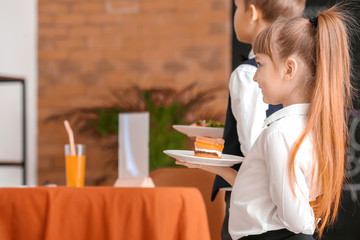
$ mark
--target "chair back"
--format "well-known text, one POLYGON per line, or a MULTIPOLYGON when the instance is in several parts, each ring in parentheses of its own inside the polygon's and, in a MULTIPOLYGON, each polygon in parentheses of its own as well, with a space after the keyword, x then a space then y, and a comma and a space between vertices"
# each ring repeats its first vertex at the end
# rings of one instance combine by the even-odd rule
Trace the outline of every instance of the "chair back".
POLYGON ((193 187, 198 188, 200 192, 201 192, 205 202, 207 211, 209 227, 212 240, 221 240, 221 231, 222 225, 224 218, 226 205, 224 199, 224 191, 220 191, 214 201, 211 201, 211 195, 215 174, 198 169, 194 169, 179 167, 165 167, 156 169, 150 172, 150 176, 154 182, 155 186, 170 186, 193 187))

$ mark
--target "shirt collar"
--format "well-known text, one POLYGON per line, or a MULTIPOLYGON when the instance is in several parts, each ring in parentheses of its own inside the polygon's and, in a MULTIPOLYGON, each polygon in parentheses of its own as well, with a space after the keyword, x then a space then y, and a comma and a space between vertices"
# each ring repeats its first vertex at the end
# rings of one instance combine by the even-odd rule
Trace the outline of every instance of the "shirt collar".
POLYGON ((255 55, 252 48, 250 52, 249 51, 248 59, 256 58, 255 57, 255 55))
POLYGON ((309 103, 304 103, 302 104, 294 104, 283 108, 270 115, 269 117, 265 119, 263 126, 264 127, 265 127, 278 120, 287 116, 292 115, 307 115, 310 105, 309 103))

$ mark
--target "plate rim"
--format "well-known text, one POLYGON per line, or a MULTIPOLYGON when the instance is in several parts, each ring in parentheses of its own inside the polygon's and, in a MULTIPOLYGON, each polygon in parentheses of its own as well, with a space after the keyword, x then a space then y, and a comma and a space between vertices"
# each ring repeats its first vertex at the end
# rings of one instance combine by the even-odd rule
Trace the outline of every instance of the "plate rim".
POLYGON ((179 124, 175 124, 171 126, 173 126, 173 127, 177 126, 178 127, 188 127, 195 128, 210 129, 215 129, 219 130, 217 129, 222 129, 223 131, 224 127, 215 127, 199 126, 183 125, 179 124))
POLYGON ((205 127, 199 126, 181 125, 172 125, 173 129, 188 136, 188 137, 205 136, 217 137, 221 138, 223 137, 224 129, 223 127, 205 127))
POLYGON ((178 159, 170 155, 175 155, 175 157, 177 153, 173 154, 175 153, 168 152, 171 151, 192 153, 195 151, 191 150, 179 150, 169 149, 167 150, 163 150, 163 153, 182 162, 186 162, 196 164, 210 165, 213 166, 232 166, 238 163, 239 163, 243 162, 244 158, 239 156, 228 154, 223 154, 223 156, 230 156, 228 155, 234 156, 239 159, 226 159, 220 158, 222 159, 210 158, 186 155, 177 155, 181 157, 182 156, 190 159, 190 161, 182 161, 179 159, 178 159), (205 161, 208 160, 215 161, 213 164, 209 163, 204 163, 190 162, 191 160, 192 159, 201 159, 205 161), (223 164, 220 163, 222 160, 223 164))

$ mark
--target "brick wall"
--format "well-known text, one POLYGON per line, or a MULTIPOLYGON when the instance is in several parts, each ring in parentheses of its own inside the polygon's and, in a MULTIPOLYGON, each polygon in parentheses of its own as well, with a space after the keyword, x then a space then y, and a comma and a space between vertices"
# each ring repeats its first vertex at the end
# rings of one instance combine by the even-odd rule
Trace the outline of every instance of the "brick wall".
MULTIPOLYGON (((202 82, 198 87, 205 89, 216 85, 222 90, 210 107, 224 113, 227 99, 227 86, 231 65, 231 0, 184 0, 180 1, 170 0, 38 0, 38 72, 39 76, 38 103, 39 130, 38 141, 38 184, 47 181, 61 185, 65 183, 63 145, 68 142, 66 132, 62 121, 44 122, 49 116, 80 107, 98 106, 107 101, 110 90, 123 89, 133 85, 143 88, 158 87, 169 87, 180 89, 193 82, 202 82)), ((103 160, 108 153, 98 148, 99 141, 106 145, 117 139, 93 139, 80 136, 74 128, 76 141, 85 143, 88 147, 86 185, 103 185, 112 184, 116 177, 116 167, 107 165, 103 160), (110 179, 103 181, 101 177, 105 171, 109 173, 110 179)))

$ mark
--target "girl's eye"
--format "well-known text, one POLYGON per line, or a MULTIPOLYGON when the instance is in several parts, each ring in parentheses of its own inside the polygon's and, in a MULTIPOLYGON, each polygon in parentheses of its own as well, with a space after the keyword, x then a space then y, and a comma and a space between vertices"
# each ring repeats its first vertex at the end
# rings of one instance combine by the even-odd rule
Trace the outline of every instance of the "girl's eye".
POLYGON ((256 63, 259 68, 261 65, 261 63, 257 62, 256 63))

